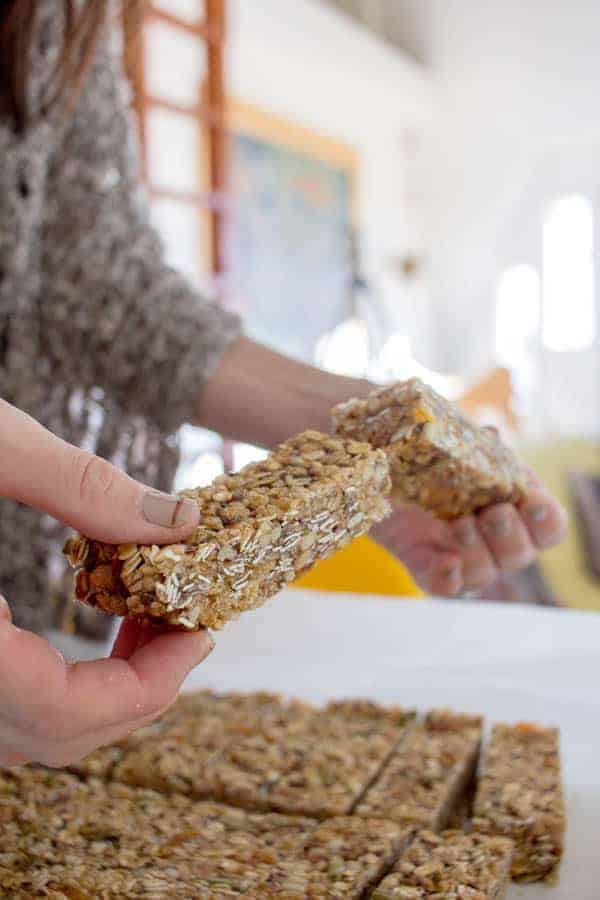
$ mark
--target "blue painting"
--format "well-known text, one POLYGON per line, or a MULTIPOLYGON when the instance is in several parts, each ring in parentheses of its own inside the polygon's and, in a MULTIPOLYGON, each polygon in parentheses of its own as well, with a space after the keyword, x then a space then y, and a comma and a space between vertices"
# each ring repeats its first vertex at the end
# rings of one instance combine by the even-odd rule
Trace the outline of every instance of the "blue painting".
POLYGON ((352 186, 350 173, 319 160, 250 136, 237 135, 232 138, 232 211, 226 248, 230 276, 229 295, 244 316, 247 330, 252 337, 300 359, 312 362, 318 338, 348 316, 352 267, 350 239, 352 219, 352 186))

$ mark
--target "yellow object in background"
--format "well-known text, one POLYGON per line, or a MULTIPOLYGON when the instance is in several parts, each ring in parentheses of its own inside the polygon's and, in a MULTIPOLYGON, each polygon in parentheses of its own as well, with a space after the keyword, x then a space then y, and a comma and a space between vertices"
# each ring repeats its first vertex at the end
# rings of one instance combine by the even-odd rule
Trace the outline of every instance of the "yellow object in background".
POLYGON ((357 539, 330 558, 321 561, 311 570, 295 582, 293 586, 306 589, 419 598, 424 596, 413 580, 404 566, 382 547, 365 535, 357 539))
POLYGON ((573 500, 570 492, 567 477, 570 469, 600 476, 600 446, 597 442, 581 439, 548 439, 544 443, 522 447, 523 456, 550 490, 566 508, 570 518, 570 526, 565 540, 559 545, 544 553, 540 559, 542 570, 550 585, 562 601, 570 608, 598 611, 600 607, 600 592, 597 581, 587 567, 584 555, 581 532, 578 526, 573 500))

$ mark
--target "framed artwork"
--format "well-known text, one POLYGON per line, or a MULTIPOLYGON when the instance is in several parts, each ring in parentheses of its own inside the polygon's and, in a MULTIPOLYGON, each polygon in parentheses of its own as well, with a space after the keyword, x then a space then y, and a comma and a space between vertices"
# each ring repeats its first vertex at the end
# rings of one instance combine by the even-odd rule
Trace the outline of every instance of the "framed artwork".
POLYGON ((357 217, 358 159, 354 149, 239 102, 229 102, 227 109, 229 140, 229 208, 225 237, 226 294, 229 303, 243 314, 247 330, 254 338, 296 358, 312 362, 318 338, 349 315, 353 266, 351 236, 357 217))

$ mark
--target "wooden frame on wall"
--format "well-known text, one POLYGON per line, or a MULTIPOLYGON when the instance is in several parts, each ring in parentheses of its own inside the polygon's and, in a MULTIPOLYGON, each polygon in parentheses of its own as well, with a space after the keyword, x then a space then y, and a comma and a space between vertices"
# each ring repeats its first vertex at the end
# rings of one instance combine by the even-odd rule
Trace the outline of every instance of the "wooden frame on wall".
POLYGON ((207 225, 202 230, 201 244, 198 249, 199 257, 215 278, 217 288, 223 271, 223 242, 227 180, 227 167, 224 72, 224 49, 226 37, 226 0, 198 0, 198 20, 189 21, 164 10, 155 3, 149 3, 142 24, 142 34, 134 53, 127 61, 128 72, 134 89, 134 103, 138 118, 142 152, 142 165, 150 200, 170 200, 195 209, 207 225), (158 22, 182 32, 197 41, 199 49, 206 54, 207 76, 195 102, 190 105, 184 105, 152 94, 148 87, 148 77, 145 69, 144 28, 158 22), (183 191, 153 184, 149 174, 149 149, 148 126, 149 117, 154 109, 163 109, 199 124, 205 136, 198 165, 198 189, 183 191), (206 13, 203 19, 201 13, 202 7, 206 13))

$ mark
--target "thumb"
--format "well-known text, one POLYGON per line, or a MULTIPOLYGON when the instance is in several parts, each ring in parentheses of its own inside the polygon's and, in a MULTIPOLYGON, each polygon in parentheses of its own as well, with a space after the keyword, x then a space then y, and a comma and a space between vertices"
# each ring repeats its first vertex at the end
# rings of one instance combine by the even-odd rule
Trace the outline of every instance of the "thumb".
POLYGON ((26 414, 0 400, 0 494, 41 510, 95 539, 108 542, 171 543, 183 539, 199 522, 199 509, 194 501, 157 492, 131 478, 107 461, 75 447, 58 438, 26 414))

